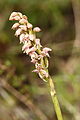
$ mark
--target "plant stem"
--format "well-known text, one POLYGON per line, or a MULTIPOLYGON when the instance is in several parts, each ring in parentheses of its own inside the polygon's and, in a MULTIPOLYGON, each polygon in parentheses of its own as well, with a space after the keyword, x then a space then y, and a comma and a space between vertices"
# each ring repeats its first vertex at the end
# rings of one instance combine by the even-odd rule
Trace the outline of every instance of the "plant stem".
POLYGON ((55 87, 54 89, 54 84, 51 77, 49 75, 48 81, 50 89, 50 92, 54 106, 54 107, 58 120, 63 120, 63 119, 60 107, 56 94, 55 87))

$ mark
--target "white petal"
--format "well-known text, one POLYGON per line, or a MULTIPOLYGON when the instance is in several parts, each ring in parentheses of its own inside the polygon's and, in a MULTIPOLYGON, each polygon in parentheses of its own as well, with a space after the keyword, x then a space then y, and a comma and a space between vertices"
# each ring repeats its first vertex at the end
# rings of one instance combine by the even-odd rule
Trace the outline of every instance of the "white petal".
POLYGON ((28 23, 27 24, 27 28, 31 29, 33 27, 32 24, 28 23))
POLYGON ((13 31, 14 30, 19 27, 20 24, 19 23, 15 23, 12 27, 13 31))
POLYGON ((21 34, 19 38, 20 39, 20 43, 24 42, 24 40, 25 34, 21 34))
POLYGON ((17 29, 16 33, 15 31, 15 36, 18 37, 21 33, 22 31, 19 27, 19 29, 17 29))
POLYGON ((38 27, 36 27, 32 30, 35 32, 40 32, 42 30, 38 27))

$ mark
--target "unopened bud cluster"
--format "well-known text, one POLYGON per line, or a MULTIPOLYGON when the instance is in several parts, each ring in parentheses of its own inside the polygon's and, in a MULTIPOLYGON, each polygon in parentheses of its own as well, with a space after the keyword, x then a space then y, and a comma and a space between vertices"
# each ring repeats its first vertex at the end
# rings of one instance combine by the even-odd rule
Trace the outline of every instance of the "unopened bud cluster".
POLYGON ((33 26, 30 22, 29 24, 27 17, 25 15, 21 15, 23 14, 19 12, 13 12, 10 16, 9 20, 16 21, 17 21, 12 27, 13 30, 16 30, 15 35, 17 37, 19 37, 20 43, 23 43, 22 49, 23 53, 25 53, 31 57, 31 62, 35 64, 35 68, 37 69, 33 70, 33 72, 37 72, 39 75, 41 79, 46 80, 46 77, 47 79, 49 75, 48 70, 48 61, 49 53, 47 52, 51 51, 51 49, 46 47, 44 49, 40 43, 40 39, 38 38, 36 38, 36 33, 41 31, 42 30, 38 27, 33 28, 33 26))

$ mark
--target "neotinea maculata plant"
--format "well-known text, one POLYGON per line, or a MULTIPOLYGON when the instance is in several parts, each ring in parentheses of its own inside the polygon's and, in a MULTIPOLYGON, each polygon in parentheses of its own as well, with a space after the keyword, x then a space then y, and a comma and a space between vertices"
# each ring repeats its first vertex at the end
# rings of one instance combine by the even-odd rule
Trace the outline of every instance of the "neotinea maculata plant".
POLYGON ((21 14, 23 13, 17 12, 12 12, 12 14, 10 16, 9 20, 13 21, 17 21, 12 27, 13 30, 16 30, 15 35, 17 37, 19 37, 20 43, 20 44, 23 43, 22 49, 23 53, 24 53, 30 56, 31 58, 31 62, 35 65, 35 69, 32 71, 38 73, 39 77, 43 80, 47 82, 48 82, 50 88, 50 92, 54 106, 55 110, 58 120, 63 120, 59 104, 56 94, 55 87, 54 89, 54 84, 49 74, 48 69, 48 61, 49 53, 47 52, 51 51, 51 49, 46 47, 44 49, 40 42, 40 39, 36 37, 36 33, 41 31, 42 30, 38 27, 34 27, 33 29, 33 25, 30 23, 29 22, 27 16, 23 15, 21 14))

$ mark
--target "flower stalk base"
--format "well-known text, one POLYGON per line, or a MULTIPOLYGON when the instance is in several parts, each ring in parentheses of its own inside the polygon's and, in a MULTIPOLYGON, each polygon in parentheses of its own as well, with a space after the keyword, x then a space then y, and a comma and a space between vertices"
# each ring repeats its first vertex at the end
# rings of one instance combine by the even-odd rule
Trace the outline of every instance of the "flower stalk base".
POLYGON ((50 90, 51 97, 54 105, 54 107, 57 117, 58 120, 63 120, 63 119, 60 107, 56 93, 54 86, 54 84, 51 77, 49 75, 48 82, 50 90))

